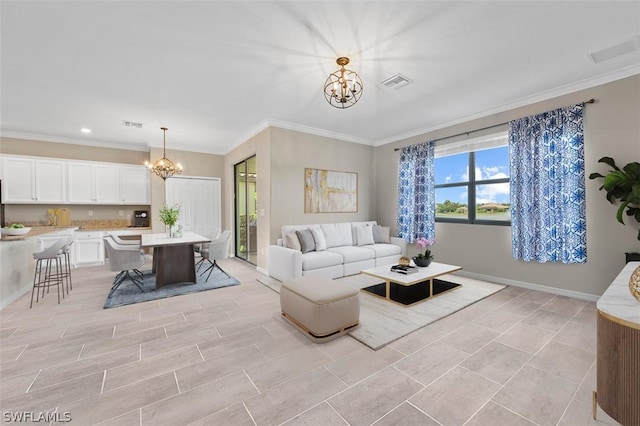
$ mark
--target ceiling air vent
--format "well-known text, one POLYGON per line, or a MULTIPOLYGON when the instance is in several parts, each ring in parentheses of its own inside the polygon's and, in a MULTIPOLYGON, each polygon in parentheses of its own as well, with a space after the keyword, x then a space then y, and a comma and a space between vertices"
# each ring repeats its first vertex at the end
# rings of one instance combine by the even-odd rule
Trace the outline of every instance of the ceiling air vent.
POLYGON ((591 53, 590 56, 595 63, 601 62, 639 50, 640 50, 640 36, 636 36, 630 40, 609 47, 596 52, 591 53))
POLYGON ((126 127, 129 127, 142 128, 143 124, 142 123, 138 123, 129 121, 124 120, 126 121, 123 121, 123 125, 126 127))
POLYGON ((398 89, 402 87, 407 86, 414 81, 398 73, 397 73, 379 83, 385 87, 394 89, 398 89))

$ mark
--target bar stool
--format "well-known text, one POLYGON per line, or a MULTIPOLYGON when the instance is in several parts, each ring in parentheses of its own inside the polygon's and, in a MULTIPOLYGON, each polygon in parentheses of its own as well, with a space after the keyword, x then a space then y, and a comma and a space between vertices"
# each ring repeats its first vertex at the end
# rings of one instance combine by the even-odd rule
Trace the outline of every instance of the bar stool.
POLYGON ((68 295, 69 289, 73 289, 72 285, 71 272, 71 261, 70 257, 71 251, 71 247, 76 239, 72 236, 69 236, 67 242, 62 248, 61 251, 64 256, 65 260, 65 270, 64 277, 67 282, 67 293, 68 295))
POLYGON ((36 302, 39 302, 40 294, 39 288, 42 288, 42 296, 44 299, 44 291, 46 287, 48 293, 50 286, 56 286, 58 291, 58 303, 60 303, 60 286, 63 286, 62 293, 64 298, 64 279, 65 271, 62 266, 63 248, 69 241, 65 238, 58 241, 48 248, 40 252, 33 253, 33 257, 36 262, 30 308, 32 308, 34 292, 36 293, 36 302), (54 265, 55 267, 55 272, 52 271, 54 265), (42 261, 46 261, 44 267, 42 261))

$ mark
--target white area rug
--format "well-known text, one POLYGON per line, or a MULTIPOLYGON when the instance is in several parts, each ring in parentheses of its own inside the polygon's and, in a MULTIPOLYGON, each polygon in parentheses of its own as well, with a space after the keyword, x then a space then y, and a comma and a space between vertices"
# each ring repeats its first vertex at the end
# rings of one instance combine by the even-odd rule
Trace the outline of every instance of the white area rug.
MULTIPOLYGON (((380 348, 416 330, 468 306, 501 290, 506 286, 454 275, 448 273, 437 278, 450 282, 462 284, 459 288, 412 306, 405 307, 363 292, 360 293, 360 326, 348 333, 352 337, 375 350, 380 348)), ((380 283, 380 279, 361 274, 338 279, 340 281, 359 289, 380 283)), ((263 284, 279 293, 281 282, 270 277, 264 277, 257 280, 263 284)))

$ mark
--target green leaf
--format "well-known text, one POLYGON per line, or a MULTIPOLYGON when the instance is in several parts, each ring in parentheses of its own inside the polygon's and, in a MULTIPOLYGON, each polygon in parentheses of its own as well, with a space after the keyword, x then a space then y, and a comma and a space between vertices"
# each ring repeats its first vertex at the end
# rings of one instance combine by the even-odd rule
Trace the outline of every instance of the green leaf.
POLYGON ((602 157, 598 162, 604 163, 610 166, 616 170, 621 170, 616 166, 614 158, 609 157, 602 157))
POLYGON ((594 173, 596 172, 589 174, 589 179, 603 178, 606 177, 599 173, 594 173))
POLYGON ((624 166, 623 169, 629 176, 635 180, 640 180, 640 163, 636 162, 631 162, 624 166))
POLYGON ((610 192, 609 191, 606 195, 606 199, 613 205, 616 199, 612 193, 610 192))
POLYGON ((627 199, 633 204, 640 204, 640 183, 637 183, 632 186, 632 195, 627 199))
POLYGON ((619 223, 624 224, 623 218, 623 214, 624 210, 629 203, 628 200, 620 205, 619 209, 618 209, 616 217, 619 223))
POLYGON ((631 189, 632 179, 628 175, 621 171, 613 171, 605 176, 605 181, 604 186, 607 191, 622 189, 626 192, 631 189))

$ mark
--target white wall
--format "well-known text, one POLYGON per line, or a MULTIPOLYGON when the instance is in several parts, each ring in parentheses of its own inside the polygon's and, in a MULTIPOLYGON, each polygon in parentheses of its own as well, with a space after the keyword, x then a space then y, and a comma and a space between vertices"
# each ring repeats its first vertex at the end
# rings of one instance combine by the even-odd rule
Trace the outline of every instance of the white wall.
MULTIPOLYGON (((437 242, 433 249, 436 261, 461 265, 464 271, 595 295, 601 294, 624 266, 624 253, 630 251, 640 252, 640 242, 636 238, 639 226, 637 222, 628 220, 625 227, 615 221, 617 207, 606 202, 605 193, 598 190, 602 182, 587 180, 587 263, 570 265, 547 263, 525 262, 513 259, 511 253, 511 228, 502 226, 472 225, 441 223, 436 224, 437 242)), ((586 176, 593 172, 605 172, 607 168, 596 161, 603 156, 611 156, 621 165, 634 161, 640 161, 640 75, 631 77, 476 120, 375 148, 375 217, 379 222, 396 224, 398 154, 394 148, 473 130, 594 98, 596 103, 585 106, 584 120, 586 176)))
POLYGON ((282 225, 344 222, 369 220, 374 218, 373 202, 374 198, 373 150, 370 146, 278 128, 271 128, 271 219, 270 244, 274 244, 281 234, 282 225), (313 168, 358 173, 358 211, 354 213, 304 213, 304 168, 313 168))

